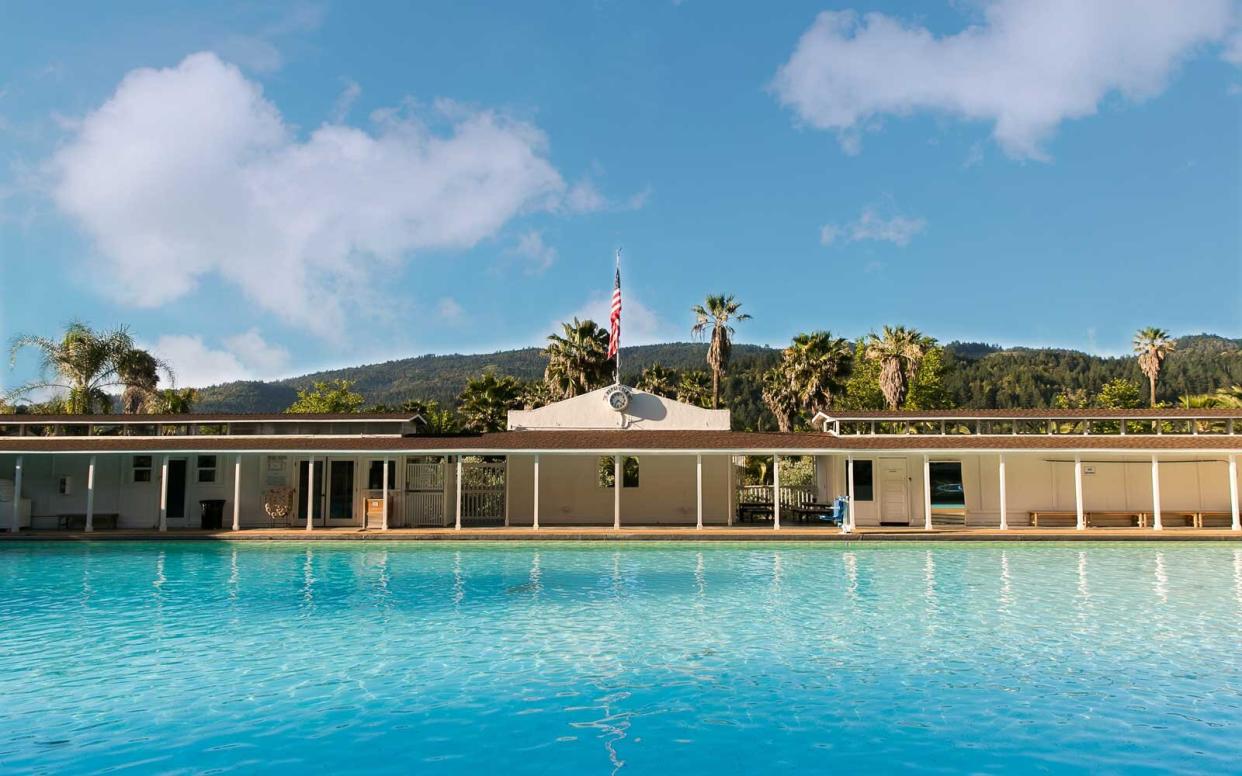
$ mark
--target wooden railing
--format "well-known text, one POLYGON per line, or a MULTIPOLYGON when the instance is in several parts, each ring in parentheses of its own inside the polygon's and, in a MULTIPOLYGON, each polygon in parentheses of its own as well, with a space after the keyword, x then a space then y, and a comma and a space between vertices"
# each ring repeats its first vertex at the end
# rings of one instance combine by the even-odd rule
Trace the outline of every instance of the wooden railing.
MULTIPOLYGON (((780 491, 780 502, 783 506, 798 507, 815 501, 815 488, 808 486, 781 486, 780 491)), ((773 503, 773 486, 767 485, 745 485, 738 488, 738 502, 742 504, 751 503, 773 503)))

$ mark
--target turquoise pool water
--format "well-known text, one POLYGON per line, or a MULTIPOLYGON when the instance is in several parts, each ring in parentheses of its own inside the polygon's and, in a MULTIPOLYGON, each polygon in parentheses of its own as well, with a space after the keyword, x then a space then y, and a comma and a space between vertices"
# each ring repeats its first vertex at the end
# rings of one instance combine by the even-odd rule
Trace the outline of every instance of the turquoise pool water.
POLYGON ((480 773, 655 773, 869 771, 1238 771, 1242 763, 1242 545, 909 545, 874 547, 688 544, 647 545, 311 543, 166 543, 0 544, 0 771, 94 772, 109 768, 140 772, 239 771, 480 773))

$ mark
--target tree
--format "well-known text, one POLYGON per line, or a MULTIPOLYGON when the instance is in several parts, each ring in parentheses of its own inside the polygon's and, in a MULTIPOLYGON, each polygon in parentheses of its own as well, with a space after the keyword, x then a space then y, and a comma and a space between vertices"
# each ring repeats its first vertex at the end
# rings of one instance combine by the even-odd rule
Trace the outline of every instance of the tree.
POLYGON ((813 414, 827 410, 831 404, 834 393, 842 389, 844 377, 848 374, 852 353, 851 348, 845 339, 833 336, 828 331, 819 331, 808 334, 799 334, 794 337, 790 346, 784 350, 782 366, 788 380, 798 399, 813 414))
POLYGON ((711 399, 711 391, 710 380, 707 374, 701 370, 691 370, 682 373, 677 382, 674 398, 678 401, 705 408, 709 406, 711 399))
POLYGON ((1094 402, 1095 407, 1105 409, 1132 409, 1140 407, 1142 403, 1141 389, 1140 384, 1132 380, 1117 378, 1105 383, 1095 397, 1094 402))
POLYGON ((700 339, 710 333, 710 342, 707 355, 707 360, 712 376, 712 409, 719 408, 720 382, 727 368, 732 345, 732 338, 735 332, 729 321, 744 321, 751 319, 751 315, 739 312, 741 305, 732 295, 709 295, 703 304, 690 308, 697 318, 691 332, 695 337, 700 339))
POLYGON ((574 318, 572 322, 562 324, 563 334, 552 334, 548 336, 548 343, 542 354, 549 360, 545 372, 545 379, 552 394, 559 399, 570 398, 608 385, 611 379, 611 362, 607 355, 610 333, 589 319, 581 320, 574 318))
MULTIPOLYGON (((160 371, 165 371, 172 383, 173 377, 170 367, 145 350, 131 347, 118 353, 116 360, 117 377, 124 388, 121 398, 121 412, 128 414, 156 411, 158 382, 160 371)), ((178 400, 173 399, 171 404, 180 406, 178 400)), ((192 392, 189 396, 192 404, 193 398, 192 392)))
POLYGON ((168 388, 161 391, 155 391, 150 396, 145 398, 143 406, 145 411, 158 414, 190 414, 198 397, 198 391, 193 388, 186 388, 182 389, 168 388))
POLYGON ((779 432, 788 432, 792 430, 798 404, 798 393, 783 365, 777 365, 765 371, 762 377, 762 396, 765 404, 776 419, 779 432))
POLYGON ((362 395, 353 391, 354 381, 339 379, 330 381, 316 381, 311 389, 303 389, 298 391, 297 399, 286 409, 286 413, 348 413, 359 412, 364 400, 362 395))
POLYGON ((524 384, 521 396, 521 408, 528 410, 545 406, 556 401, 556 397, 552 392, 546 380, 534 380, 524 384))
POLYGON ((516 378, 506 375, 498 375, 489 370, 477 377, 469 379, 458 400, 458 410, 467 430, 483 432, 503 431, 507 426, 507 412, 512 409, 521 409, 525 385, 516 378))
POLYGON ((873 332, 868 335, 865 353, 865 358, 880 364, 879 385, 889 409, 895 411, 905 403, 910 386, 927 352, 935 345, 935 341, 915 330, 900 326, 894 327, 884 326, 882 337, 873 332))
POLYGON ((460 432, 460 423, 454 412, 450 409, 439 407, 438 403, 433 401, 428 403, 424 417, 426 421, 426 433, 434 435, 448 435, 460 432))
POLYGON ((674 399, 677 395, 680 376, 676 370, 667 368, 659 364, 654 364, 643 369, 635 387, 642 391, 674 399))
POLYGON ((1165 359, 1175 348, 1175 343, 1164 329, 1148 327, 1136 332, 1133 345, 1141 371, 1148 378, 1150 389, 1150 407, 1157 407, 1156 388, 1158 379, 1165 359))
POLYGON ((122 410, 129 412, 143 411, 145 402, 154 394, 162 370, 172 381, 171 368, 148 352, 136 346, 133 339, 124 326, 105 331, 95 330, 83 323, 75 321, 69 324, 59 340, 33 335, 20 335, 11 344, 10 363, 14 364, 19 353, 26 348, 34 348, 41 356, 40 377, 11 392, 10 397, 20 397, 42 389, 58 389, 64 392, 61 409, 68 414, 87 414, 111 411, 112 399, 106 389, 121 386, 125 387, 122 397, 122 410))
MULTIPOLYGON (((864 338, 855 342, 851 373, 845 384, 843 395, 834 402, 837 407, 853 410, 883 410, 889 406, 880 384, 881 363, 866 358, 867 342, 864 338)), ((910 383, 904 403, 900 409, 933 409, 952 408, 954 404, 944 384, 945 369, 943 349, 932 346, 921 360, 913 379, 910 383)))
POLYGON ((1218 388, 1215 392, 1200 394, 1189 394, 1179 397, 1179 403, 1182 407, 1191 409, 1210 408, 1242 408, 1242 385, 1231 385, 1233 386, 1218 388))

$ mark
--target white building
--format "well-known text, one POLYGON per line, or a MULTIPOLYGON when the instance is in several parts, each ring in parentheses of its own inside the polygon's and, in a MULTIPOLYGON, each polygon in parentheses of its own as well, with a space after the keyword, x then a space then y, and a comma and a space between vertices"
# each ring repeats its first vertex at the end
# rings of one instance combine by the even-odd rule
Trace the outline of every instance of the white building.
POLYGON ((0 418, 0 526, 13 530, 193 529, 219 515, 224 529, 285 527, 422 528, 505 526, 750 526, 829 525, 824 513, 838 496, 849 500, 854 527, 878 526, 1016 528, 1032 525, 1089 528, 1106 526, 1239 528, 1237 459, 1242 452, 1242 411, 1210 409, 965 411, 910 413, 856 412, 817 416, 813 432, 773 433, 731 431, 728 410, 707 410, 631 389, 611 388, 509 416, 509 431, 441 437, 419 433, 413 417, 391 414, 323 415, 40 416, 12 415, 0 418), (813 461, 814 480, 792 487, 779 481, 793 457, 813 461), (744 486, 741 464, 765 458, 774 484, 744 486))

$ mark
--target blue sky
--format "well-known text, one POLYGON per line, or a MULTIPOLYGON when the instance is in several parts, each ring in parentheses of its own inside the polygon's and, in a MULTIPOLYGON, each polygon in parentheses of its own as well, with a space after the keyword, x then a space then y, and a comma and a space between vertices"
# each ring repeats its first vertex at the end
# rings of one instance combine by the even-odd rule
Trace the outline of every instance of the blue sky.
MULTIPOLYGON (((755 318, 739 327, 741 341, 781 344, 799 330, 822 329, 853 337, 887 323, 913 325, 937 337, 1122 352, 1141 325, 1242 336, 1242 56, 1238 5, 1228 0, 998 0, 994 2, 598 2, 589 3, 219 4, 135 2, 0 6, 0 336, 54 332, 74 317, 102 327, 122 323, 175 366, 183 384, 280 375, 430 352, 475 352, 537 344, 557 321, 576 314, 603 317, 614 249, 623 245, 627 343, 689 338, 689 306, 710 292, 734 292, 755 318)), ((34 365, 23 358, 4 384, 28 378, 34 365)))

